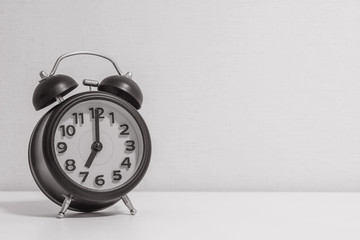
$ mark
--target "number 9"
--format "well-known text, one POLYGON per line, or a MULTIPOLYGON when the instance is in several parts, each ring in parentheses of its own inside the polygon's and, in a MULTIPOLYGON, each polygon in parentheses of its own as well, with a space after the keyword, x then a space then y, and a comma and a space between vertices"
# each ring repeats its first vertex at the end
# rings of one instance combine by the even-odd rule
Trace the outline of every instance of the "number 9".
POLYGON ((67 149, 67 144, 64 142, 59 142, 58 144, 57 142, 57 147, 59 150, 58 154, 59 153, 64 153, 67 149))

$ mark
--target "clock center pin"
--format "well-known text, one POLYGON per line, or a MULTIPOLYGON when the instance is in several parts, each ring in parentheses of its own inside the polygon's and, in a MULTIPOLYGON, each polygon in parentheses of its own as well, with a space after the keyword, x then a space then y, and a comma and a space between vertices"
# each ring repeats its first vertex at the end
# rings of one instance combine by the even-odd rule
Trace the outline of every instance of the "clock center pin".
POLYGON ((92 145, 92 149, 95 151, 100 152, 102 150, 103 146, 101 142, 94 142, 92 145))

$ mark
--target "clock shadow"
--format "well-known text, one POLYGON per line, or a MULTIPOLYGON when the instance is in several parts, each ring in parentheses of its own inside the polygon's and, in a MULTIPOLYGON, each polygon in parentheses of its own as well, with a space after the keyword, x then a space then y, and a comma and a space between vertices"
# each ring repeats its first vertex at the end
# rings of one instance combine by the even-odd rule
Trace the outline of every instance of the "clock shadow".
POLYGON ((127 212, 119 210, 112 211, 111 209, 109 209, 105 210, 96 212, 77 212, 69 211, 66 213, 64 218, 91 218, 106 217, 120 215, 132 215, 128 212, 127 212))
POLYGON ((0 208, 1 208, 8 212, 12 214, 17 215, 32 217, 46 217, 44 218, 52 217, 56 216, 56 206, 58 205, 51 206, 51 202, 44 200, 34 200, 30 201, 10 201, 8 202, 4 201, 0 201, 0 208))
MULTIPOLYGON (((48 200, 33 200, 31 201, 0 201, 0 208, 9 213, 16 215, 31 217, 50 218, 55 219, 61 207, 57 205, 48 200)), ((131 215, 127 209, 122 209, 115 204, 115 205, 101 211, 93 212, 79 212, 68 210, 66 213, 64 218, 91 218, 106 217, 118 215, 131 215)))

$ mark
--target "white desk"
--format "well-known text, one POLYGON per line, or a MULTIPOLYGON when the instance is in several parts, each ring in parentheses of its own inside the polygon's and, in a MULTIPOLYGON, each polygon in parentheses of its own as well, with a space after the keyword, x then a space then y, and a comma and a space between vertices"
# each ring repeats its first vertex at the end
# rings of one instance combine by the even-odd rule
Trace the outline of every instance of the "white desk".
POLYGON ((245 239, 282 239, 291 240, 298 239, 305 240, 314 239, 318 240, 339 239, 360 239, 360 193, 220 193, 140 192, 132 192, 129 196, 138 212, 135 216, 131 216, 122 201, 103 211, 95 213, 79 213, 68 211, 64 219, 55 219, 59 207, 51 202, 41 192, 0 192, 0 240, 15 239, 87 239, 107 240, 118 239, 140 239, 144 240, 155 239, 245 239))

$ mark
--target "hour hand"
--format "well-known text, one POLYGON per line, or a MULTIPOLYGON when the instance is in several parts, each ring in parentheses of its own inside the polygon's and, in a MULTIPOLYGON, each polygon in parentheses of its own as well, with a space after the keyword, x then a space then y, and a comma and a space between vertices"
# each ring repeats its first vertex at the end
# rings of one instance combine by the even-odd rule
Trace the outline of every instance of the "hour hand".
POLYGON ((94 160, 97 153, 97 151, 93 150, 92 151, 88 159, 85 164, 86 169, 87 168, 91 168, 90 167, 93 161, 94 160))
POLYGON ((91 165, 94 160, 97 153, 98 152, 102 150, 102 144, 100 141, 100 134, 99 123, 100 113, 98 108, 95 109, 95 114, 94 118, 95 122, 95 141, 92 145, 91 148, 92 150, 88 159, 85 164, 85 167, 90 168, 91 165))
POLYGON ((94 142, 91 147, 92 150, 88 159, 85 164, 85 167, 90 168, 91 165, 94 160, 97 153, 97 152, 101 151, 103 146, 102 145, 100 142, 94 142))

